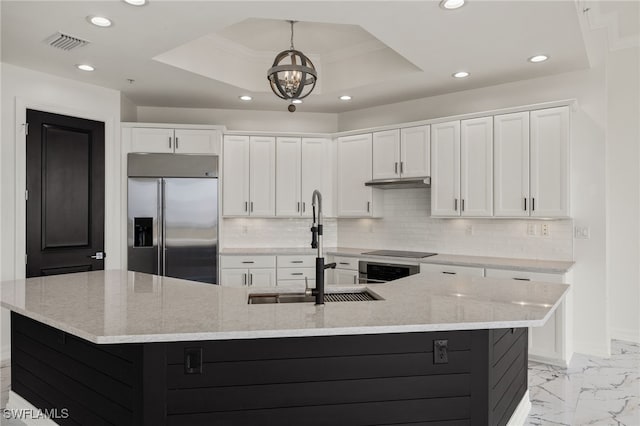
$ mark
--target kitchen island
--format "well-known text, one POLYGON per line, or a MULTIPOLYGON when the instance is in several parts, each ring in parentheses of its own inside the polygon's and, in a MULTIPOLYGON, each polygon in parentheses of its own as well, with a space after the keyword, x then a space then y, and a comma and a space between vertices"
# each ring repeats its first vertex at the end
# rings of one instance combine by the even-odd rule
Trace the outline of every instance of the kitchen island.
POLYGON ((307 303, 249 305, 248 296, 260 289, 231 288, 125 271, 99 271, 28 279, 1 283, 2 306, 12 311, 12 391, 39 408, 68 408, 70 418, 57 420, 62 424, 208 425, 213 424, 381 424, 423 422, 451 425, 474 424, 506 424, 519 404, 527 397, 527 327, 543 325, 567 294, 567 285, 472 277, 419 274, 370 288, 381 300, 361 302, 330 302, 322 307, 307 303))

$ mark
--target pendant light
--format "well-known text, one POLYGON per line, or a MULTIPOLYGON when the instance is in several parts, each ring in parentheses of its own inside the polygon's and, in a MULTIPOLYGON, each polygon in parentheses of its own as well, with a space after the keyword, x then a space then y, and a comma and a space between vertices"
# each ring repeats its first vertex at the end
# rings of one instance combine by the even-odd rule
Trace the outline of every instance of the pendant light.
MULTIPOLYGON (((309 58, 300 51, 295 50, 293 41, 294 35, 294 25, 296 21, 289 21, 291 28, 291 39, 290 48, 277 54, 275 58, 272 66, 268 71, 268 78, 272 91, 279 97, 290 102, 302 99, 309 95, 313 90, 316 84, 317 78, 317 73, 313 64, 309 58)), ((288 109, 291 113, 296 110, 296 106, 291 102, 288 109)))

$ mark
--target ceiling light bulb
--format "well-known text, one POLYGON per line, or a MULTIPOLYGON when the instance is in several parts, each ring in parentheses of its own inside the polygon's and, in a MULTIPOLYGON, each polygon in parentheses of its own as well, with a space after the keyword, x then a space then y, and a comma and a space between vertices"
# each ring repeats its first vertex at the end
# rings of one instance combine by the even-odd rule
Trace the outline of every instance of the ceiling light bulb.
POLYGON ((469 76, 471 74, 468 72, 464 71, 460 71, 453 74, 451 75, 455 78, 464 78, 469 76))
POLYGON ((126 3, 135 6, 142 6, 146 4, 147 2, 147 0, 124 0, 126 3))
POLYGON ((348 101, 352 99, 352 97, 348 95, 341 95, 339 99, 343 101, 348 101))
POLYGON ((77 68, 84 71, 93 71, 96 69, 92 66, 87 64, 81 64, 77 65, 77 68))
POLYGON ((243 101, 251 101, 252 99, 252 97, 248 95, 241 95, 243 96, 239 96, 239 99, 243 101))
POLYGON ((456 9, 461 7, 465 4, 465 0, 445 0, 441 1, 440 6, 445 9, 450 10, 456 9))
POLYGON ((294 104, 301 104, 303 101, 300 99, 293 99, 291 102, 294 104))
POLYGON ((90 23, 91 23, 96 26, 105 28, 108 27, 112 26, 112 21, 109 19, 105 17, 97 16, 92 16, 88 17, 90 23))
POLYGON ((536 55, 529 58, 528 61, 533 63, 537 63, 546 61, 549 57, 546 55, 536 55))

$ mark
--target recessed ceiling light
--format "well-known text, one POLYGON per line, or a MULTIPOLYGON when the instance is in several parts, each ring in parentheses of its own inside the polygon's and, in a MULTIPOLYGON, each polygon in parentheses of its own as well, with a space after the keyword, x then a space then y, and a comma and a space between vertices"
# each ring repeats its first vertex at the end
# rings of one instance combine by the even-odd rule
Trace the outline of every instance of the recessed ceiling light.
POLYGON ((348 95, 343 95, 338 98, 343 101, 348 101, 352 99, 352 97, 348 95))
POLYGON ((451 75, 455 78, 464 78, 469 76, 471 74, 468 72, 464 71, 460 71, 453 74, 451 75))
POLYGON ((440 4, 441 7, 448 10, 456 9, 461 7, 465 4, 465 0, 442 0, 440 4))
POLYGON ((300 104, 304 102, 300 99, 294 99, 290 102, 294 104, 300 104))
POLYGON ((546 60, 550 58, 546 55, 536 55, 529 58, 528 61, 533 63, 537 63, 546 61, 546 60))
POLYGON ((97 16, 90 16, 86 18, 90 21, 89 22, 96 26, 105 28, 108 27, 112 26, 112 21, 109 19, 105 17, 97 16))
POLYGON ((87 64, 80 64, 76 65, 78 69, 85 71, 93 71, 96 69, 92 66, 87 64))
POLYGON ((142 6, 146 4, 147 2, 147 0, 124 0, 126 3, 135 6, 142 6))
POLYGON ((248 95, 241 95, 243 96, 239 96, 239 99, 243 101, 251 101, 252 99, 252 97, 248 95))

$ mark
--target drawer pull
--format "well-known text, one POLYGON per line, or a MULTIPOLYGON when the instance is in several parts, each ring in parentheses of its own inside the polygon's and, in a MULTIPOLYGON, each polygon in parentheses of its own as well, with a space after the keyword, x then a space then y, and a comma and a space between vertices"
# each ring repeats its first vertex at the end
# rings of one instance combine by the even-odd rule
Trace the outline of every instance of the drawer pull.
POLYGON ((253 261, 242 261, 243 264, 252 264, 256 262, 253 261))
POLYGON ((300 260, 294 260, 296 261, 291 261, 291 263, 298 264, 300 264, 304 262, 300 260))
POLYGON ((442 271, 443 275, 444 274, 456 275, 458 273, 454 272, 446 271, 442 271))
POLYGON ((298 273, 291 273, 292 276, 301 276, 304 274, 300 272, 298 273))
POLYGON ((340 265, 350 265, 350 263, 348 262, 339 262, 340 265))
POLYGON ((514 277, 513 279, 515 280, 526 281, 531 281, 531 279, 529 278, 518 278, 514 277))

